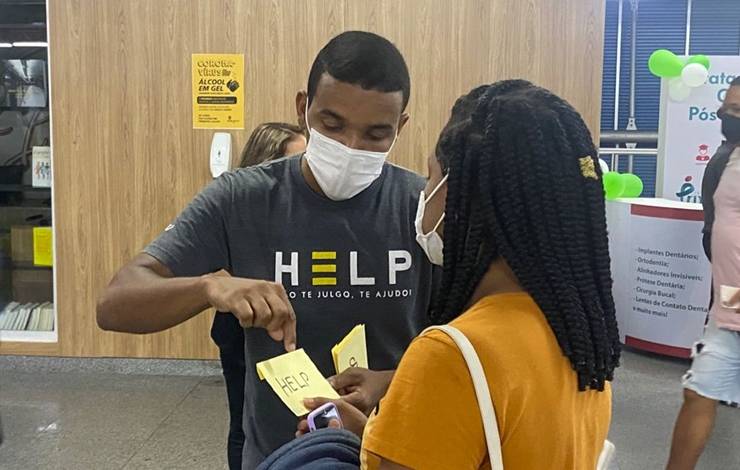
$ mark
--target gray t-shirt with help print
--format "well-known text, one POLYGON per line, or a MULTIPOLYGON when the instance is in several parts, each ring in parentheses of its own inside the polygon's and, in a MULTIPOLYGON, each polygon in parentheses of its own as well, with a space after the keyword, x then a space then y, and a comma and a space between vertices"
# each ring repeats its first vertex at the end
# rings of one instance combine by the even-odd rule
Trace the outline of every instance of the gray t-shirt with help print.
MULTIPOLYGON (((177 276, 196 276, 226 268, 233 276, 281 282, 285 286, 297 316, 298 346, 304 349, 326 377, 335 374, 330 351, 356 324, 365 324, 370 368, 378 370, 395 369, 410 340, 425 326, 432 289, 433 268, 415 241, 414 219, 424 179, 410 171, 388 164, 384 166, 381 176, 366 190, 347 201, 332 201, 315 193, 306 183, 300 168, 300 157, 290 157, 259 166, 226 173, 209 185, 145 251, 168 267, 177 276)), ((263 329, 247 329, 245 333, 246 378, 243 428, 246 435, 243 468, 252 469, 274 450, 294 437, 297 420, 265 382, 259 380, 254 364, 284 353, 282 345, 270 339, 263 329)))

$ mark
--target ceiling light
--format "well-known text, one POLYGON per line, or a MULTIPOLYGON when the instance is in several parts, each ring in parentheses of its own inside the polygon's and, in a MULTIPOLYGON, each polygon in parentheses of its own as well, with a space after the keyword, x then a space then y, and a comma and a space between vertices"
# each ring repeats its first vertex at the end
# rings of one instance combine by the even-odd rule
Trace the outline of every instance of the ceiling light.
POLYGON ((14 42, 12 45, 15 47, 47 47, 49 43, 45 42, 36 42, 30 41, 32 42, 14 42))
POLYGON ((10 48, 14 46, 10 43, 8 43, 0 42, 0 48, 10 48))

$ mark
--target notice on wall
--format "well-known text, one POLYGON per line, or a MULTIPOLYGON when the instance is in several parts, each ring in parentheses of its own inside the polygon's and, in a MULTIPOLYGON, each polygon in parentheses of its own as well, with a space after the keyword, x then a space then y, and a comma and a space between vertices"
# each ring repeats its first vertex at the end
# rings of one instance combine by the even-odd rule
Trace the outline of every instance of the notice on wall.
POLYGON ((692 203, 702 203, 701 191, 703 176, 707 164, 722 142, 721 123, 717 115, 717 109, 721 106, 730 83, 740 71, 740 56, 710 56, 711 67, 707 83, 692 90, 691 94, 686 100, 679 102, 671 100, 668 95, 668 80, 664 79, 661 94, 657 181, 658 195, 663 198, 692 203))
POLYGON ((192 54, 192 97, 193 129, 244 129, 244 124, 244 54, 192 54))
POLYGON ((36 188, 50 188, 52 184, 51 165, 51 154, 49 146, 34 146, 32 150, 32 186, 36 188))
POLYGON ((615 302, 622 341, 628 345, 676 356, 688 357, 693 344, 701 336, 708 310, 711 281, 710 267, 701 246, 701 234, 703 215, 700 206, 669 201, 663 203, 633 204, 625 202, 612 202, 608 211, 615 302))
POLYGON ((46 267, 51 267, 53 264, 53 244, 52 227, 33 227, 33 257, 35 266, 46 267))
POLYGON ((339 396, 308 356, 303 349, 300 349, 256 364, 258 375, 261 380, 266 380, 272 389, 296 416, 302 416, 310 412, 303 404, 303 399, 321 397, 338 400, 339 396))

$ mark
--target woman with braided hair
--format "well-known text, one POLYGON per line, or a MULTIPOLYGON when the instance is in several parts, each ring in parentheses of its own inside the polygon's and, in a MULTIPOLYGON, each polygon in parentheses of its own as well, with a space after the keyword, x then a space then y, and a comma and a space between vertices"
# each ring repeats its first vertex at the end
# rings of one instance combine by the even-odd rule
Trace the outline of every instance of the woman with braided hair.
POLYGON ((458 317, 485 286, 481 283, 492 262, 506 269, 540 307, 562 351, 577 374, 579 390, 592 389, 603 390, 605 381, 611 379, 620 351, 613 303, 602 184, 596 170, 596 152, 586 125, 576 111, 562 99, 525 81, 512 80, 478 88, 459 100, 438 144, 436 160, 429 162, 433 174, 439 169, 447 175, 444 242, 444 276, 432 317, 433 323, 447 323, 458 317))
MULTIPOLYGON (((621 353, 613 300, 601 172, 590 133, 579 114, 561 98, 524 80, 509 80, 477 88, 458 100, 429 162, 430 176, 417 213, 417 240, 433 263, 443 265, 442 282, 430 315, 434 324, 448 323, 464 333, 480 356, 496 414, 505 469, 594 469, 607 436, 611 415, 611 381, 621 353)), ((344 427, 363 437, 361 450, 364 468, 461 469, 491 468, 477 400, 466 362, 456 344, 443 332, 430 331, 417 338, 405 353, 385 398, 369 421, 359 411, 338 400, 344 427)), ((324 399, 308 400, 309 409, 325 403, 324 399)), ((299 434, 306 430, 305 422, 300 424, 299 434)))

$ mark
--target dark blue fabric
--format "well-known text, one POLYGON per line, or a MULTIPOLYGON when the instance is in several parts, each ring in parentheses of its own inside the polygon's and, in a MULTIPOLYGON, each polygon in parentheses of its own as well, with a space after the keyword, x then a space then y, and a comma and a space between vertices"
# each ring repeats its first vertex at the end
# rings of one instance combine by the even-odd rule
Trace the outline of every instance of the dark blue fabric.
POLYGON ((359 438, 349 431, 334 429, 321 429, 296 439, 286 444, 274 452, 256 470, 322 470, 326 469, 347 470, 355 470, 360 468, 359 456, 361 444, 359 438))
POLYGON ((740 48, 740 3, 736 0, 703 0, 693 2, 692 9, 691 27, 690 54, 721 55, 738 55, 740 48))
POLYGON ((242 458, 245 440, 245 434, 243 428, 243 415, 246 366, 244 351, 245 332, 234 315, 230 313, 216 312, 211 331, 211 337, 219 348, 221 363, 226 385, 230 419, 227 446, 227 455, 229 470, 242 470, 242 458))
POLYGON ((609 0, 606 4, 604 35, 604 54, 602 76, 601 126, 601 130, 612 130, 614 123, 614 117, 616 74, 617 59, 616 55, 617 45, 618 21, 618 10, 619 4, 617 1, 609 0))

